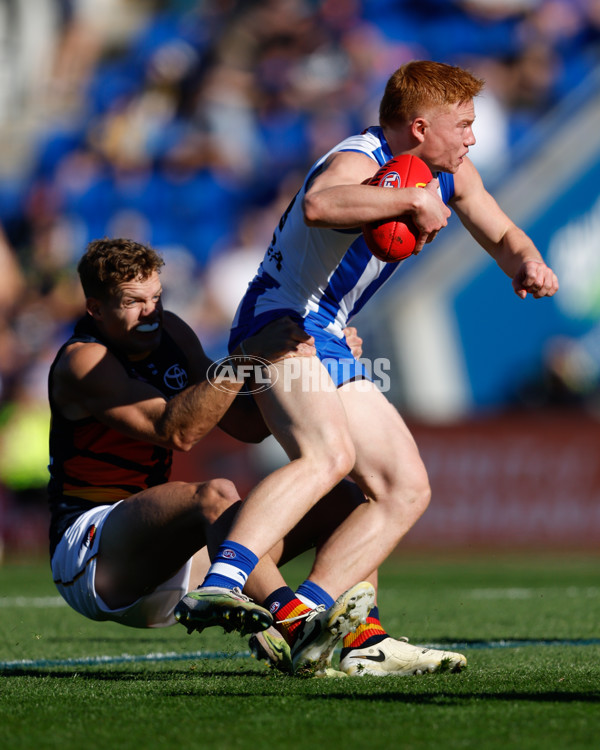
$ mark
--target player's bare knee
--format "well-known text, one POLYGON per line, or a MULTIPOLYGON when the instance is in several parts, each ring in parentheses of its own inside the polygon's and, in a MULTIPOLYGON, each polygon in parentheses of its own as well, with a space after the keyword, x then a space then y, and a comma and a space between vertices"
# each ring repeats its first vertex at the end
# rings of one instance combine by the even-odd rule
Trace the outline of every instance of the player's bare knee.
POLYGON ((321 459, 324 464, 324 470, 327 474, 331 484, 336 484, 346 477, 351 471, 355 462, 355 454, 354 447, 350 444, 339 447, 322 455, 321 459))
POLYGON ((406 486, 402 496, 401 502, 405 514, 408 513, 412 516, 414 522, 419 519, 428 507, 431 497, 431 490, 427 475, 415 477, 407 488, 406 486))
POLYGON ((431 487, 427 478, 425 478, 415 489, 413 504, 415 511, 418 515, 417 517, 421 516, 427 508, 431 499, 431 487))
POLYGON ((218 518, 231 507, 240 501, 240 496, 233 482, 226 479, 219 478, 196 484, 196 495, 198 500, 204 517, 208 522, 212 522, 218 518))
POLYGON ((335 469, 340 481, 350 473, 354 466, 356 458, 355 452, 353 446, 347 446, 346 448, 338 452, 335 457, 335 469))
POLYGON ((384 478, 379 487, 372 485, 374 499, 381 502, 388 508, 388 512, 393 518, 398 517, 406 520, 407 514, 411 516, 414 522, 422 515, 428 506, 431 498, 431 489, 426 471, 414 473, 410 476, 399 477, 395 476, 384 478))

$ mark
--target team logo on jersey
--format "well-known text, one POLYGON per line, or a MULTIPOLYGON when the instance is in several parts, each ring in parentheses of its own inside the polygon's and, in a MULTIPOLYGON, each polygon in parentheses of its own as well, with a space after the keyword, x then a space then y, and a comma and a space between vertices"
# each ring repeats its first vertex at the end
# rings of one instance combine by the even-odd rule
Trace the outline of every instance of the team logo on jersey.
POLYGON ((379 184, 379 186, 389 188, 401 188, 401 180, 399 174, 395 172, 388 172, 382 179, 379 184))
POLYGON ((234 559, 236 558, 236 554, 234 550, 230 549, 226 549, 222 552, 222 556, 227 559, 234 559))
POLYGON ((96 525, 92 524, 87 530, 83 541, 82 546, 89 548, 91 548, 96 535, 96 525))
POLYGON ((164 373, 164 382, 166 386, 172 390, 181 390, 187 386, 188 380, 187 372, 178 364, 174 364, 164 373))

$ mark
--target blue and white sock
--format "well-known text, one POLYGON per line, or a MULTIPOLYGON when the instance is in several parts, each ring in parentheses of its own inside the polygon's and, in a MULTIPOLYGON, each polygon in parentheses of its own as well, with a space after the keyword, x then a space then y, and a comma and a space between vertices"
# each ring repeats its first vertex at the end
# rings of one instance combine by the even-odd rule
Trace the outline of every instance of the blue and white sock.
POLYGON ((206 575, 201 587, 215 586, 230 589, 237 587, 243 589, 250 574, 258 562, 258 557, 248 548, 238 543, 227 540, 220 546, 206 575))
POLYGON ((307 579, 301 584, 296 591, 296 597, 308 606, 314 609, 317 605, 322 604, 328 609, 334 604, 334 599, 323 589, 315 583, 307 579))

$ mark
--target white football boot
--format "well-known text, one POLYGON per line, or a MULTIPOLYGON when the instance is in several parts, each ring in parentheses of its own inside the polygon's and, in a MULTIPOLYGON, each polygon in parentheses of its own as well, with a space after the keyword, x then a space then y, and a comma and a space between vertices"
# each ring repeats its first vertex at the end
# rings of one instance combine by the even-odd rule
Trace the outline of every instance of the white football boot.
POLYGON ((443 671, 458 672, 467 666, 467 659, 462 655, 458 653, 428 648, 409 644, 405 637, 399 640, 388 637, 373 646, 352 649, 340 662, 340 670, 351 676, 392 676, 419 675, 443 671))

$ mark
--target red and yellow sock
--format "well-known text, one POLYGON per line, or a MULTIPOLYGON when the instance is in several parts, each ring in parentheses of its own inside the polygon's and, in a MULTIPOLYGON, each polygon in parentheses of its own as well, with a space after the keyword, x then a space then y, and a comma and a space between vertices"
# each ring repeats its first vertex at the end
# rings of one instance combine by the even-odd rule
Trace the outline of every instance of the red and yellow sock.
POLYGON ((276 622, 277 627, 284 636, 288 644, 291 645, 295 639, 295 633, 302 623, 305 618, 291 619, 309 613, 312 609, 295 597, 292 601, 278 612, 276 622), (282 622, 282 620, 291 620, 287 622, 282 622))
POLYGON ((295 638, 295 632, 304 620, 301 616, 310 612, 311 608, 298 599, 292 589, 286 587, 282 587, 274 592, 265 600, 264 605, 270 611, 273 616, 275 621, 275 625, 285 638, 287 643, 291 645, 295 638))
POLYGON ((388 636, 379 619, 378 607, 374 606, 370 611, 365 624, 361 624, 355 631, 350 633, 344 637, 343 642, 342 659, 346 652, 355 648, 361 648, 367 646, 371 646, 379 642, 388 636))

